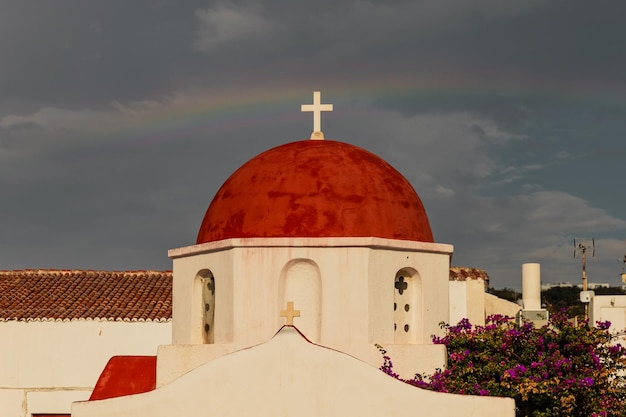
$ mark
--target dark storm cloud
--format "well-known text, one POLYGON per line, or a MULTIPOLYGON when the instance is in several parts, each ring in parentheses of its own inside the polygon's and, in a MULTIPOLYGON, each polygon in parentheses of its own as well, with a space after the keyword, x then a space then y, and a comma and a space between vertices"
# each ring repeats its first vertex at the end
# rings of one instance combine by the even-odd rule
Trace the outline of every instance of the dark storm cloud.
POLYGON ((284 142, 284 127, 269 126, 260 134, 270 140, 251 142, 245 138, 254 137, 255 126, 208 135, 204 130, 183 135, 177 132, 160 140, 138 137, 131 141, 97 135, 102 130, 94 127, 98 122, 124 124, 123 116, 114 113, 47 111, 34 118, 38 123, 20 123, 8 128, 0 128, 0 138, 10 136, 22 146, 0 148, 0 188, 3 194, 0 216, 5 226, 3 236, 2 268, 37 267, 42 268, 135 269, 142 268, 163 269, 172 268, 166 252, 169 248, 193 244, 201 219, 213 195, 219 186, 235 168, 267 147, 284 142))
MULTIPOLYGON (((322 88, 324 101, 335 102, 335 113, 323 119, 327 137, 350 142, 376 152, 397 167, 414 184, 428 210, 437 241, 456 245, 454 263, 487 268, 497 285, 519 286, 519 263, 541 261, 557 281, 560 262, 572 233, 599 233, 605 244, 602 257, 615 255, 625 226, 621 211, 625 197, 596 184, 621 189, 619 153, 624 135, 624 57, 620 43, 626 31, 620 21, 626 7, 618 2, 483 0, 471 1, 318 1, 312 2, 192 1, 114 1, 102 2, 0 2, 0 187, 3 197, 0 214, 3 223, 0 268, 44 267, 121 269, 170 267, 165 250, 193 243, 201 218, 218 186, 242 163, 269 147, 308 136, 310 117, 299 115, 299 103, 274 98, 302 94, 302 103, 310 102, 310 89, 322 88), (184 116, 190 110, 219 108, 223 99, 236 106, 242 98, 275 104, 236 110, 222 125, 184 116), (178 128, 151 123, 175 116, 178 128)), ((613 265, 601 269, 606 276, 613 265)))
POLYGON ((470 79, 480 78, 487 70, 494 78, 520 76, 520 88, 538 78, 554 76, 563 81, 570 77, 589 77, 590 82, 609 83, 624 72, 624 58, 620 43, 623 31, 620 19, 626 7, 617 1, 596 5, 585 2, 526 2, 485 0, 474 2, 365 2, 186 2, 182 3, 138 1, 134 2, 112 1, 104 3, 79 2, 13 2, 0 5, 0 50, 4 61, 0 79, 1 100, 30 100, 44 103, 93 105, 117 101, 135 100, 167 93, 176 88, 198 82, 205 87, 223 81, 230 70, 246 66, 266 65, 271 61, 273 70, 279 72, 322 66, 339 76, 355 70, 373 74, 428 73, 443 71, 470 79))
MULTIPOLYGON (((245 15, 259 17, 267 30, 266 34, 256 33, 258 43, 265 43, 261 50, 269 54, 269 60, 283 53, 277 62, 295 60, 304 66, 322 63, 333 72, 342 73, 344 69, 376 74, 420 74, 441 73, 457 76, 457 82, 482 83, 476 88, 484 87, 486 76, 494 92, 524 92, 539 89, 563 88, 582 82, 594 87, 607 89, 612 82, 617 82, 624 87, 621 77, 626 62, 619 43, 624 31, 620 19, 626 8, 623 4, 615 2, 598 5, 587 2, 501 2, 493 1, 471 2, 372 2, 354 1, 309 10, 302 4, 276 7, 274 3, 265 3, 262 7, 236 6, 230 3, 204 8, 205 16, 213 14, 217 17, 226 10, 238 11, 245 15)), ((206 48, 211 53, 219 48, 206 48)))
POLYGON ((154 2, 128 2, 116 1, 101 3, 76 1, 58 2, 50 1, 3 2, 0 6, 0 52, 3 58, 0 80, 1 100, 28 100, 42 104, 70 105, 75 104, 97 106, 112 100, 130 100, 147 97, 168 91, 171 81, 179 74, 185 74, 185 68, 193 63, 194 55, 189 53, 189 45, 192 38, 193 10, 200 5, 191 1, 175 6, 165 4, 161 7, 154 7, 154 2))

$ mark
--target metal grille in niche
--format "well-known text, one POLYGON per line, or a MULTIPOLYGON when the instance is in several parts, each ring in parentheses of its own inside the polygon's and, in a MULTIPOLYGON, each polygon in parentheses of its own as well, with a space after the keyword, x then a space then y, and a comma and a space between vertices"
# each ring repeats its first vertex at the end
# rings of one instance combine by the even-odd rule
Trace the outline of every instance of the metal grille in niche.
POLYGON ((399 330, 408 333, 410 329, 410 319, 409 314, 411 307, 410 303, 409 284, 404 276, 399 276, 395 278, 394 287, 396 293, 394 297, 394 332, 399 330))

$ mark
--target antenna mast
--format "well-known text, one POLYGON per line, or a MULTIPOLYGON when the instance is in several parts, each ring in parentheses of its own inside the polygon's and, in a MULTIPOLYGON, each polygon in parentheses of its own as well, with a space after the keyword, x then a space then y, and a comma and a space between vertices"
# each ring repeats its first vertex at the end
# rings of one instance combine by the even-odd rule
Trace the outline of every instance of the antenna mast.
POLYGON ((574 248, 575 248, 574 255, 574 259, 578 255, 582 261, 582 288, 581 299, 584 303, 585 311, 585 320, 588 320, 589 316, 588 305, 589 301, 589 297, 584 298, 587 301, 583 301, 583 294, 587 297, 588 283, 586 271, 586 262, 587 256, 590 251, 592 258, 595 254, 595 239, 591 239, 579 239, 578 244, 575 239, 573 240, 574 248))
MULTIPOLYGON (((624 272, 624 268, 626 265, 626 254, 625 252, 624 257, 622 260, 622 284, 626 284, 626 272, 624 272)), ((623 242, 626 244, 626 241, 623 242)))

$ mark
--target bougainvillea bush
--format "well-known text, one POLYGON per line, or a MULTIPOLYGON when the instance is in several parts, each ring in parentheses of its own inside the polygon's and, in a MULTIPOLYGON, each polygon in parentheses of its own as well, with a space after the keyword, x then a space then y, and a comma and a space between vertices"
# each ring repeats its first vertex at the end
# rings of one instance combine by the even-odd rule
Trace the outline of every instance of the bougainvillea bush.
POLYGON ((466 318, 454 326, 445 325, 447 332, 443 338, 434 337, 434 343, 446 345, 449 357, 447 369, 438 370, 432 375, 417 375, 412 379, 403 379, 394 372, 392 361, 381 348, 384 358, 382 370, 391 376, 413 385, 435 391, 462 394, 512 397, 515 401, 518 416, 531 417, 579 416, 584 417, 607 417, 626 416, 625 348, 614 340, 608 330, 610 323, 599 323, 597 328, 588 327, 586 322, 575 324, 569 321, 565 313, 552 315, 549 325, 537 329, 530 323, 519 326, 510 318, 498 315, 488 317, 485 326, 473 326, 466 318))

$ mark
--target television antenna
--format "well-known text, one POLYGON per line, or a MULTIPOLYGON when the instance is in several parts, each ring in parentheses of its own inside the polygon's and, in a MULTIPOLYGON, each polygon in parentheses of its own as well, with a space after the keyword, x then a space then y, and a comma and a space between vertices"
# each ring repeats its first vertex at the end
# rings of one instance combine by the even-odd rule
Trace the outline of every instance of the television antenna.
MULTIPOLYGON (((578 239, 578 243, 574 237, 573 243, 574 247, 574 258, 580 257, 582 261, 582 287, 581 300, 583 299, 583 295, 587 296, 590 293, 587 293, 588 289, 588 283, 586 271, 586 261, 589 254, 594 258, 595 252, 595 238, 587 239, 578 239)), ((589 296, 584 303, 585 309, 585 319, 587 320, 589 316, 588 307, 588 302, 589 296)))
MULTIPOLYGON (((626 252, 622 260, 622 264, 621 279, 623 284, 626 284, 626 274, 625 270, 626 264, 626 252)), ((625 244, 626 246, 626 242, 625 240, 625 244)))

